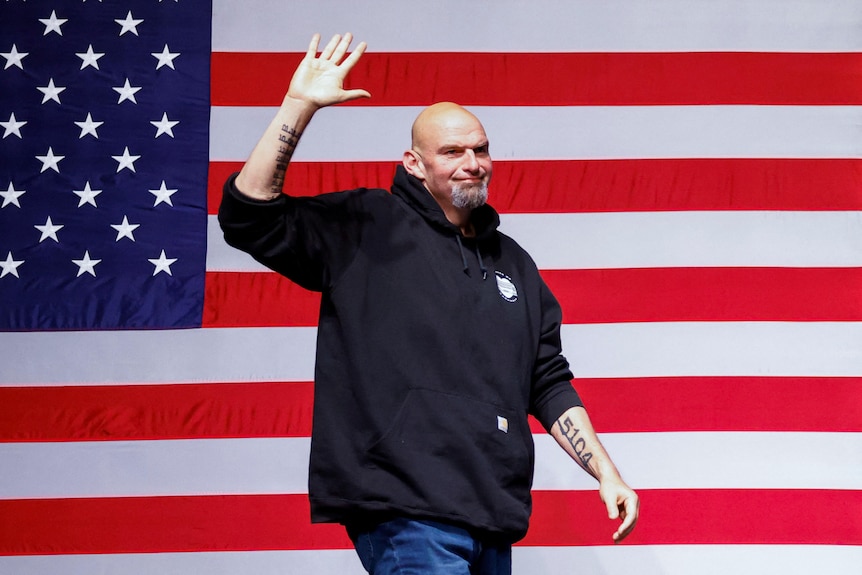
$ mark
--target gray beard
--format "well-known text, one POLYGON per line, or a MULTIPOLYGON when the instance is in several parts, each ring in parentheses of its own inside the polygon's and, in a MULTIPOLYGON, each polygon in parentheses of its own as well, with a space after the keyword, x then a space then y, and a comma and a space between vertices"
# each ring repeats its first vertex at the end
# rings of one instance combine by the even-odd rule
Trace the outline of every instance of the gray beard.
POLYGON ((453 206, 460 209, 462 208, 475 209, 485 204, 488 196, 488 185, 486 181, 479 184, 461 184, 453 186, 451 195, 451 199, 453 206))

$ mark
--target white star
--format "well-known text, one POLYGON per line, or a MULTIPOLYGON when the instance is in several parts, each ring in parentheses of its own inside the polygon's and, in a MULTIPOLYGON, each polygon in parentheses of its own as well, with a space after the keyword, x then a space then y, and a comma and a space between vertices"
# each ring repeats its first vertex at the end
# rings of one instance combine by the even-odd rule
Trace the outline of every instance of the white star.
POLYGON ((167 189, 165 181, 163 180, 159 189, 155 190, 150 190, 148 191, 156 196, 154 207, 163 202, 167 203, 169 205, 173 206, 171 199, 171 196, 179 190, 175 189, 167 189))
POLYGON ((10 250, 7 255, 6 261, 0 261, 0 268, 2 268, 2 272, 0 272, 0 278, 4 277, 9 274, 13 274, 16 278, 19 277, 17 269, 25 260, 14 260, 10 250))
POLYGON ((181 53, 171 53, 167 44, 166 43, 161 53, 151 53, 152 56, 158 59, 158 62, 156 68, 158 70, 163 66, 167 66, 175 70, 174 66, 173 61, 181 53))
POLYGON ((120 96, 117 103, 119 104, 125 100, 129 100, 136 104, 137 102, 134 94, 141 90, 141 87, 135 87, 131 86, 127 77, 124 86, 120 87, 113 87, 113 89, 120 94, 120 96))
POLYGON ((11 51, 6 53, 0 53, 0 56, 2 56, 6 59, 6 63, 4 67, 4 70, 14 65, 18 67, 23 70, 22 59, 30 54, 27 53, 18 52, 15 44, 13 44, 11 51))
POLYGON ((177 261, 177 258, 166 258, 165 251, 162 250, 159 259, 149 259, 148 261, 153 264, 155 268, 153 276, 157 275, 159 272, 163 271, 172 276, 170 266, 177 261))
POLYGON ((69 20, 67 19, 58 19, 54 10, 53 9, 51 15, 49 19, 39 19, 40 22, 46 26, 43 36, 48 34, 49 32, 53 31, 62 36, 61 26, 69 20))
POLYGON ((167 134, 173 138, 174 136, 172 130, 173 127, 177 125, 180 121, 170 121, 167 116, 166 112, 164 112, 161 121, 151 121, 150 123, 157 128, 157 131, 155 137, 156 138, 163 134, 167 134))
POLYGON ((52 147, 49 147, 47 154, 43 156, 36 156, 37 159, 41 161, 43 165, 40 171, 42 173, 49 169, 53 169, 55 172, 59 173, 58 163, 66 157, 64 156, 55 156, 53 152, 52 147))
POLYGON ((81 70, 82 70, 86 67, 91 66, 98 70, 99 68, 98 59, 102 57, 106 54, 104 53, 95 53, 93 50, 92 44, 90 44, 86 53, 76 53, 76 55, 82 59, 81 70))
POLYGON ((80 197, 79 203, 77 207, 81 207, 85 204, 90 204, 95 207, 97 207, 95 200, 95 197, 101 193, 102 193, 102 190, 92 190, 88 180, 85 185, 84 190, 73 190, 73 192, 80 197))
POLYGON ((65 90, 65 87, 58 87, 54 85, 53 78, 50 78, 47 87, 36 87, 39 91, 43 92, 44 95, 41 103, 44 104, 49 100, 53 100, 60 104, 59 94, 65 90))
POLYGON ((59 243, 59 241, 56 232, 63 228, 65 225, 54 225, 49 215, 45 224, 41 226, 37 225, 33 226, 42 233, 38 243, 40 243, 46 239, 50 238, 59 243))
POLYGON ((116 19, 114 21, 122 26, 122 28, 119 34, 121 36, 127 32, 130 31, 138 37, 137 25, 143 22, 143 19, 134 19, 130 10, 124 20, 116 19))
POLYGON ((118 233, 115 241, 119 241, 122 237, 127 237, 134 242, 133 231, 139 227, 140 227, 140 224, 130 224, 127 217, 124 214, 124 218, 121 224, 111 225, 118 233))
POLYGON ((79 138, 80 139, 89 134, 93 136, 98 140, 98 135, 96 129, 101 126, 105 122, 96 122, 92 120, 91 113, 88 112, 86 119, 82 122, 74 122, 81 130, 79 138))
POLYGON ((8 122, 0 122, 0 126, 2 126, 5 128, 3 136, 4 139, 11 134, 13 134, 20 138, 22 138, 20 131, 20 128, 28 123, 26 121, 17 122, 14 112, 10 114, 10 118, 8 122))
POLYGON ((122 156, 112 156, 112 158, 118 162, 117 173, 121 171, 122 169, 127 168, 133 172, 135 172, 134 162, 140 159, 141 155, 130 155, 127 145, 122 156))
POLYGON ((0 196, 4 197, 3 198, 3 202, 1 207, 0 205, 0 209, 4 208, 11 203, 20 208, 21 207, 18 198, 27 192, 24 190, 19 191, 14 189, 14 185, 10 182, 9 186, 5 192, 0 191, 0 196))
POLYGON ((90 258, 88 250, 86 250, 83 259, 79 260, 72 260, 72 262, 79 266, 79 269, 76 277, 80 277, 84 273, 90 273, 94 277, 96 276, 95 271, 95 265, 99 264, 102 260, 98 259, 94 260, 90 258))

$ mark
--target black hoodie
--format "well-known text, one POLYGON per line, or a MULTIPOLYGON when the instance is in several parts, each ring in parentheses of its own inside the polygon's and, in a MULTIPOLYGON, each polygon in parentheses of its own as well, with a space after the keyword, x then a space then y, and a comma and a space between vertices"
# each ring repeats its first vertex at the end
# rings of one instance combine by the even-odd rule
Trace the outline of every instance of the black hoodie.
POLYGON ((302 199, 285 195, 267 203, 250 199, 236 191, 233 175, 226 183, 219 218, 227 243, 251 254, 257 260, 308 289, 322 292, 317 344, 309 487, 312 521, 349 523, 393 516, 433 519, 455 523, 481 534, 513 542, 525 536, 530 513, 534 451, 527 415, 534 414, 547 430, 567 408, 581 404, 570 382, 572 375, 560 349, 561 309, 526 252, 498 230, 499 216, 488 204, 472 211, 475 238, 463 237, 421 182, 398 167, 391 193, 378 189, 361 189, 302 199))

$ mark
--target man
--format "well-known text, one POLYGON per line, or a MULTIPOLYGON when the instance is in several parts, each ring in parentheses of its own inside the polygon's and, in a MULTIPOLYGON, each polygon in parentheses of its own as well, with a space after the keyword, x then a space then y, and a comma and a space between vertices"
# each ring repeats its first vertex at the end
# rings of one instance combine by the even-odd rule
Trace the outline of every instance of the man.
POLYGON ((318 109, 369 95, 362 89, 344 90, 342 81, 366 49, 363 42, 345 59, 352 36, 334 36, 318 56, 319 35, 315 35, 293 77, 281 107, 239 174, 228 179, 219 217, 227 241, 306 288, 322 292, 315 376, 315 403, 310 467, 309 494, 313 521, 344 523, 369 573, 511 573, 511 544, 525 535, 531 508, 533 445, 527 415, 532 413, 579 465, 599 480, 599 491, 612 519, 623 519, 612 540, 620 541, 632 531, 638 515, 638 497, 623 481, 601 444, 570 381, 573 377, 560 350, 561 311, 530 258, 514 241, 496 230, 500 217, 485 201, 492 170, 488 139, 478 118, 457 104, 439 103, 426 108, 413 123, 412 142, 396 172, 391 193, 368 188, 298 199, 282 193, 285 170, 304 130, 318 109))

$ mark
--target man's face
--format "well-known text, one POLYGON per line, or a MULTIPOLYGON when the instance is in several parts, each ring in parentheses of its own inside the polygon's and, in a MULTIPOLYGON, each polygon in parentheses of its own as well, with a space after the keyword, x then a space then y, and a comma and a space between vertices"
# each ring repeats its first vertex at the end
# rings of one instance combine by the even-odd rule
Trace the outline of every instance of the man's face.
POLYGON ((422 135, 414 144, 413 150, 417 155, 417 172, 427 188, 438 202, 452 205, 457 208, 473 209, 486 202, 488 186, 492 172, 492 164, 487 136, 480 122, 466 111, 455 109, 437 116, 423 127, 422 135))

